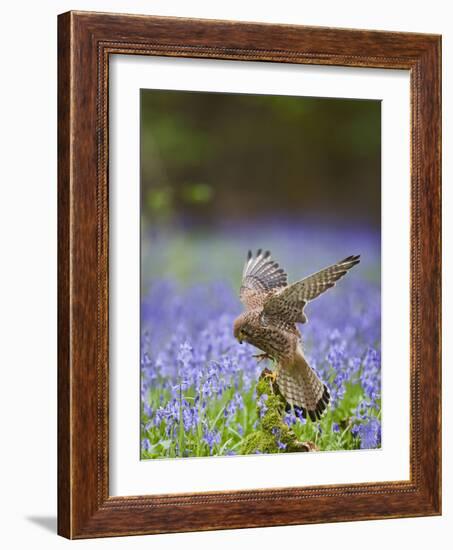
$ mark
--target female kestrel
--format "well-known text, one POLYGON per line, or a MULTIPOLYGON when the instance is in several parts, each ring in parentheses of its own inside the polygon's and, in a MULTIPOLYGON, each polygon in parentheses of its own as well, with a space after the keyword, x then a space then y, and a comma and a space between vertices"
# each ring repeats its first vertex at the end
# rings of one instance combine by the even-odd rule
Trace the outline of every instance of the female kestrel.
POLYGON ((270 377, 275 381, 289 408, 299 409, 304 417, 308 414, 312 420, 320 419, 330 400, 329 390, 309 365, 304 357, 301 341, 301 334, 295 323, 306 323, 307 319, 304 309, 305 305, 333 286, 351 268, 359 263, 360 256, 350 256, 339 262, 288 286, 286 272, 272 259, 269 250, 265 254, 259 249, 255 258, 250 251, 244 267, 240 294, 240 298, 246 309, 234 322, 234 336, 241 342, 246 341, 265 353, 256 356, 260 359, 268 358, 276 361, 276 368, 270 377))

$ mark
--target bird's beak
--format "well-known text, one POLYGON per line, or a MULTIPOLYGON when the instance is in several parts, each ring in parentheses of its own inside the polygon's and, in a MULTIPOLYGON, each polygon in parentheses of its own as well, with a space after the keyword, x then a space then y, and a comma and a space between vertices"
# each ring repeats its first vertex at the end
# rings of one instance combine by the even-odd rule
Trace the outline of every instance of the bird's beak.
POLYGON ((237 336, 237 339, 240 344, 244 343, 243 342, 242 338, 239 336, 237 336))

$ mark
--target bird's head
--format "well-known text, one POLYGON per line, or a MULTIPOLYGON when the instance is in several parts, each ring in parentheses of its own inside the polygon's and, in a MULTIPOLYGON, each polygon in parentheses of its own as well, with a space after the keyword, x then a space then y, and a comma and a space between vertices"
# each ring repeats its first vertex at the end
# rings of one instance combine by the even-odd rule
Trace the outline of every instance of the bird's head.
POLYGON ((243 340, 247 342, 250 335, 250 331, 248 325, 248 320, 246 314, 243 314, 235 320, 233 329, 234 331, 234 337, 242 344, 243 340))

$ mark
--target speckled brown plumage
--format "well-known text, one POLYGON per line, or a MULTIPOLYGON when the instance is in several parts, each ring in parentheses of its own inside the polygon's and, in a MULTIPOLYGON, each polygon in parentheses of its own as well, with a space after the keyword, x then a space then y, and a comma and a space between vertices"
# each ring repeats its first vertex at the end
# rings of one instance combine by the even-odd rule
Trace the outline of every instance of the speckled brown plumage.
POLYGON ((319 419, 326 408, 330 398, 328 389, 315 372, 308 364, 304 356, 301 343, 301 335, 296 323, 306 323, 307 319, 304 309, 305 305, 333 286, 350 269, 359 263, 359 256, 351 256, 295 283, 288 285, 286 272, 272 259, 269 251, 258 250, 256 257, 249 251, 244 268, 240 293, 240 297, 246 309, 234 322, 234 335, 240 342, 245 341, 255 346, 276 361, 276 382, 289 407, 293 407, 300 410, 304 416, 309 415, 312 420, 319 419))

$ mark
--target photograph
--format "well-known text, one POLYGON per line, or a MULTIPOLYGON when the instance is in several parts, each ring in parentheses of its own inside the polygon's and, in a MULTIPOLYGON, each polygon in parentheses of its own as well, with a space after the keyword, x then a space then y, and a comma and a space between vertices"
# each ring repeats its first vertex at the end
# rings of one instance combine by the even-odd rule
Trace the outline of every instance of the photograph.
POLYGON ((140 417, 141 460, 177 458, 377 449, 381 448, 381 178, 381 104, 380 100, 140 89, 141 250, 140 355, 141 404, 140 417))
POLYGON ((453 143, 453 19, 449 2, 403 3, 387 0, 371 5, 350 0, 321 2, 91 1, 52 0, 4 2, 1 104, 4 153, 0 164, 2 257, 1 335, 2 499, 2 546, 7 550, 129 549, 186 550, 284 550, 288 547, 382 550, 402 544, 410 550, 452 547, 453 503, 453 447, 445 433, 453 424, 453 373, 453 200, 453 161, 441 145, 453 143))

